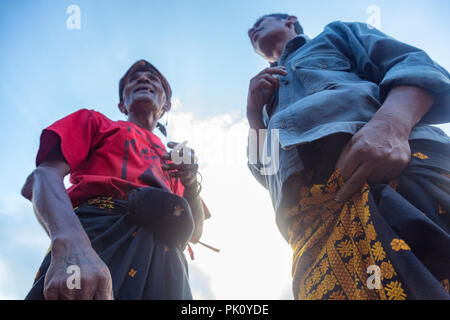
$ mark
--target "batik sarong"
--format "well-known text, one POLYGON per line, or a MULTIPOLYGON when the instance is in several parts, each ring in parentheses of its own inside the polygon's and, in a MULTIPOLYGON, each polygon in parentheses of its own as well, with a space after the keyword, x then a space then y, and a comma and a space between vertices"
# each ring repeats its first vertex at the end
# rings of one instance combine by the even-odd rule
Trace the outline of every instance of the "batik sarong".
MULTIPOLYGON (((284 226, 285 237, 293 248, 293 291, 295 299, 326 299, 335 300, 356 299, 360 300, 373 299, 403 300, 408 299, 449 299, 450 253, 450 146, 423 140, 411 141, 412 158, 409 164, 398 178, 384 183, 365 183, 360 190, 344 203, 339 203, 334 200, 336 193, 345 181, 334 166, 339 153, 333 151, 325 161, 318 161, 314 169, 307 170, 292 179, 290 185, 290 203, 277 217, 279 226, 284 226), (327 179, 317 179, 317 172, 331 172, 327 179)), ((344 143, 338 144, 333 141, 330 150, 341 150, 344 143)), ((321 144, 314 149, 322 149, 322 156, 327 153, 326 144, 321 144)))

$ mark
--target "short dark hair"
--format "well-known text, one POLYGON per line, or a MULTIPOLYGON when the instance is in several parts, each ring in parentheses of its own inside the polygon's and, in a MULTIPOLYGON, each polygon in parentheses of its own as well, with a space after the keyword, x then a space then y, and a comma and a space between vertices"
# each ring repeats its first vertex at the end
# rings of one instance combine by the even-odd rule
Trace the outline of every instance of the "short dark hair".
MULTIPOLYGON (((291 15, 286 14, 276 13, 271 13, 273 14, 268 14, 264 15, 257 20, 254 25, 256 27, 266 18, 270 17, 278 19, 286 19, 291 15)), ((294 27, 296 34, 303 34, 304 32, 302 27, 300 23, 297 21, 294 25, 294 27)))
POLYGON ((171 99, 172 93, 171 88, 167 80, 157 68, 146 60, 141 59, 133 64, 127 71, 124 76, 120 79, 119 84, 119 98, 121 103, 124 97, 123 96, 124 88, 128 77, 136 72, 149 71, 155 73, 160 79, 164 89, 167 99, 166 106, 165 104, 164 109, 167 113, 171 107, 171 99))

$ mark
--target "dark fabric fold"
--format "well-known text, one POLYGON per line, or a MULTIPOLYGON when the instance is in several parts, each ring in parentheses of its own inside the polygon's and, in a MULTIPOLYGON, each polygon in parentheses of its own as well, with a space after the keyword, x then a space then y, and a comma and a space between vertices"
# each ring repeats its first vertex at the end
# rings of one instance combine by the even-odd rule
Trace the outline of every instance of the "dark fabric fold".
MULTIPOLYGON (((187 262, 182 251, 175 246, 155 237, 149 229, 134 223, 130 220, 128 215, 129 211, 128 200, 121 200, 102 197, 103 198, 94 198, 74 209, 91 241, 92 246, 108 267, 112 276, 114 296, 115 299, 134 300, 142 299, 163 300, 191 300, 192 296, 189 284, 187 262)), ((40 268, 32 288, 25 299, 44 299, 43 292, 45 276, 51 261, 51 251, 46 256, 40 268)))

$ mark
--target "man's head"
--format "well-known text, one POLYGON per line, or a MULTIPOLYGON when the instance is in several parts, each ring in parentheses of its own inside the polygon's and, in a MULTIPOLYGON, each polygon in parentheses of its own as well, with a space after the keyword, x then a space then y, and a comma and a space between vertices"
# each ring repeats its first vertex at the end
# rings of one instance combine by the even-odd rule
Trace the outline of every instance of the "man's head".
POLYGON ((119 85, 119 110, 127 116, 130 112, 154 112, 160 118, 164 113, 169 111, 171 107, 171 89, 169 84, 165 77, 151 64, 144 60, 139 60, 131 66, 125 74, 120 80, 119 85))
POLYGON ((253 26, 253 27, 248 30, 248 35, 255 51, 265 59, 270 62, 276 61, 284 48, 286 43, 298 35, 303 33, 303 29, 298 21, 297 17, 284 14, 267 14, 258 19, 253 26))

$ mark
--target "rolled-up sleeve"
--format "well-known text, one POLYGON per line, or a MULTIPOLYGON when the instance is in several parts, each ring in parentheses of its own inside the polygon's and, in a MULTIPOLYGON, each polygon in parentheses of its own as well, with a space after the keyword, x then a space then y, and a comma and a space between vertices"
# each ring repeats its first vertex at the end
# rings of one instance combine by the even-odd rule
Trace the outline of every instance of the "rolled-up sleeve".
POLYGON ((394 39, 374 28, 369 28, 367 24, 361 23, 353 23, 333 22, 327 26, 331 32, 333 39, 347 56, 351 57, 361 78, 375 82, 379 85, 381 102, 385 99, 391 89, 402 85, 419 87, 434 94, 436 99, 434 104, 430 110, 420 122, 426 124, 436 124, 450 122, 450 73, 434 61, 422 50, 394 39))

